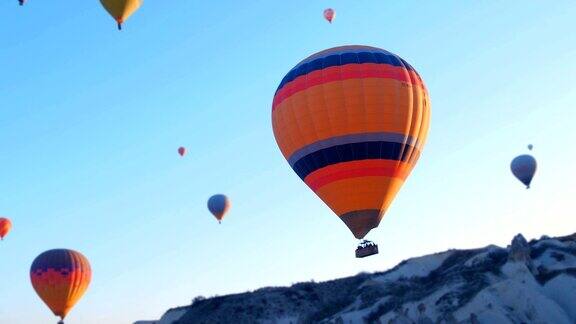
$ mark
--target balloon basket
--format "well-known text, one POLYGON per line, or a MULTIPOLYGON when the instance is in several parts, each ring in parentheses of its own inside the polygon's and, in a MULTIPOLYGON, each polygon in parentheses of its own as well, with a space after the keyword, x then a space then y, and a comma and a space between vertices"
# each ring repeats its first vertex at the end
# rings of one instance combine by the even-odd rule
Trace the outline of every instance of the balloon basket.
POLYGON ((356 258, 362 258, 377 254, 379 253, 377 244, 374 243, 370 241, 365 240, 358 245, 355 252, 356 258))

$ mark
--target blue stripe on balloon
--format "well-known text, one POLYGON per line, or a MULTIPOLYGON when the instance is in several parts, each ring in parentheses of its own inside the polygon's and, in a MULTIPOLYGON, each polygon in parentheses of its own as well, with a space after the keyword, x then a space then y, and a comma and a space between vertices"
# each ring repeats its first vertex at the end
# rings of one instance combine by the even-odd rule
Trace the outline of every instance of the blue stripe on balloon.
POLYGON ((307 63, 300 64, 290 71, 283 79, 277 89, 276 93, 288 83, 300 76, 319 70, 335 66, 341 66, 349 64, 360 64, 367 63, 386 64, 399 67, 403 67, 411 71, 415 71, 407 62, 395 55, 378 52, 358 52, 356 53, 347 53, 331 55, 313 60, 307 63))
POLYGON ((71 271, 76 270, 80 265, 75 263, 72 255, 70 250, 62 249, 53 249, 55 250, 50 250, 43 253, 36 258, 33 263, 30 270, 31 272, 42 271, 46 271, 49 269, 60 270, 65 269, 71 271))
POLYGON ((416 149, 411 145, 394 142, 382 141, 368 141, 370 142, 351 143, 329 147, 314 152, 307 155, 296 161, 292 167, 299 177, 304 180, 309 174, 315 171, 334 164, 353 161, 373 159, 378 160, 392 160, 406 162, 410 155, 409 153, 416 149))
POLYGON ((392 142, 416 146, 416 142, 412 136, 398 133, 386 132, 373 132, 369 133, 361 133, 338 136, 333 137, 318 141, 311 144, 307 145, 296 151, 288 158, 288 162, 292 167, 299 160, 305 156, 317 151, 334 146, 339 145, 355 143, 376 142, 392 142))

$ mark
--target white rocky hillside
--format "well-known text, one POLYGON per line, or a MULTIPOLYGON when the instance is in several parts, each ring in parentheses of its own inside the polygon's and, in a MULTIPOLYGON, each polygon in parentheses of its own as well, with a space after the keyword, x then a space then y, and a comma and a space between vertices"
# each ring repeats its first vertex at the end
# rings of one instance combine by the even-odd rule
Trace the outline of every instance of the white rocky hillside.
POLYGON ((319 283, 300 283, 289 287, 263 288, 251 293, 237 294, 206 299, 198 298, 191 305, 168 310, 160 320, 138 322, 149 324, 234 323, 399 323, 405 324, 444 323, 531 323, 576 324, 576 233, 570 236, 553 238, 545 237, 527 242, 522 235, 517 235, 507 248, 492 246, 471 250, 453 250, 407 260, 388 271, 374 274, 361 274, 351 277, 319 283))

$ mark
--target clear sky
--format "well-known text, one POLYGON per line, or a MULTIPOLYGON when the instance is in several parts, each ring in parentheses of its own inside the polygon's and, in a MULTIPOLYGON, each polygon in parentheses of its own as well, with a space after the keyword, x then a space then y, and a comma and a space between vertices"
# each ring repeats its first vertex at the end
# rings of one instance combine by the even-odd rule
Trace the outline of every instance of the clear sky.
POLYGON ((310 280, 326 280, 367 271, 385 270, 406 258, 453 248, 479 247, 493 243, 505 246, 518 231, 530 238, 576 232, 573 207, 576 152, 574 148, 576 109, 576 3, 572 0, 544 1, 384 1, 380 0, 286 1, 146 1, 120 32, 97 1, 30 1, 20 8, 15 0, 0 2, 0 214, 13 219, 13 231, 0 246, 0 322, 8 324, 44 324, 56 321, 34 292, 29 281, 29 266, 38 253, 51 248, 74 248, 87 256, 93 267, 93 280, 89 290, 67 319, 72 324, 130 323, 136 320, 158 318, 170 307, 187 304, 197 295, 212 296, 310 280), (299 179, 285 161, 274 140, 270 118, 272 96, 282 77, 301 59, 320 50, 349 43, 382 47, 403 57, 417 69, 429 88, 432 105, 432 122, 428 143, 416 168, 381 223, 368 237, 380 244, 380 254, 363 260, 353 258, 356 241, 346 227, 299 179), (515 155, 525 153, 530 142, 540 166, 529 192, 510 174, 509 163, 515 155), (206 198, 221 191, 232 199, 232 210, 220 226, 206 210, 206 198), (322 19, 322 10, 331 5, 338 13, 332 26, 322 19), (175 151, 183 144, 190 152, 183 160, 175 151))

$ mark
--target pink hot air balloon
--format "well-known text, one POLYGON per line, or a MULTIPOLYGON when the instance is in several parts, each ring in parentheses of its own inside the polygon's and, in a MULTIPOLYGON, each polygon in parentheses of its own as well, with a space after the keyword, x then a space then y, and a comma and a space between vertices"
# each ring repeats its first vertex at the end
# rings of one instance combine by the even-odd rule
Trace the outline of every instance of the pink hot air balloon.
POLYGON ((186 148, 184 147, 179 147, 178 150, 178 152, 180 156, 184 156, 186 153, 186 148))
POLYGON ((335 11, 331 8, 326 8, 323 13, 324 17, 328 22, 332 23, 332 21, 335 17, 335 11))

